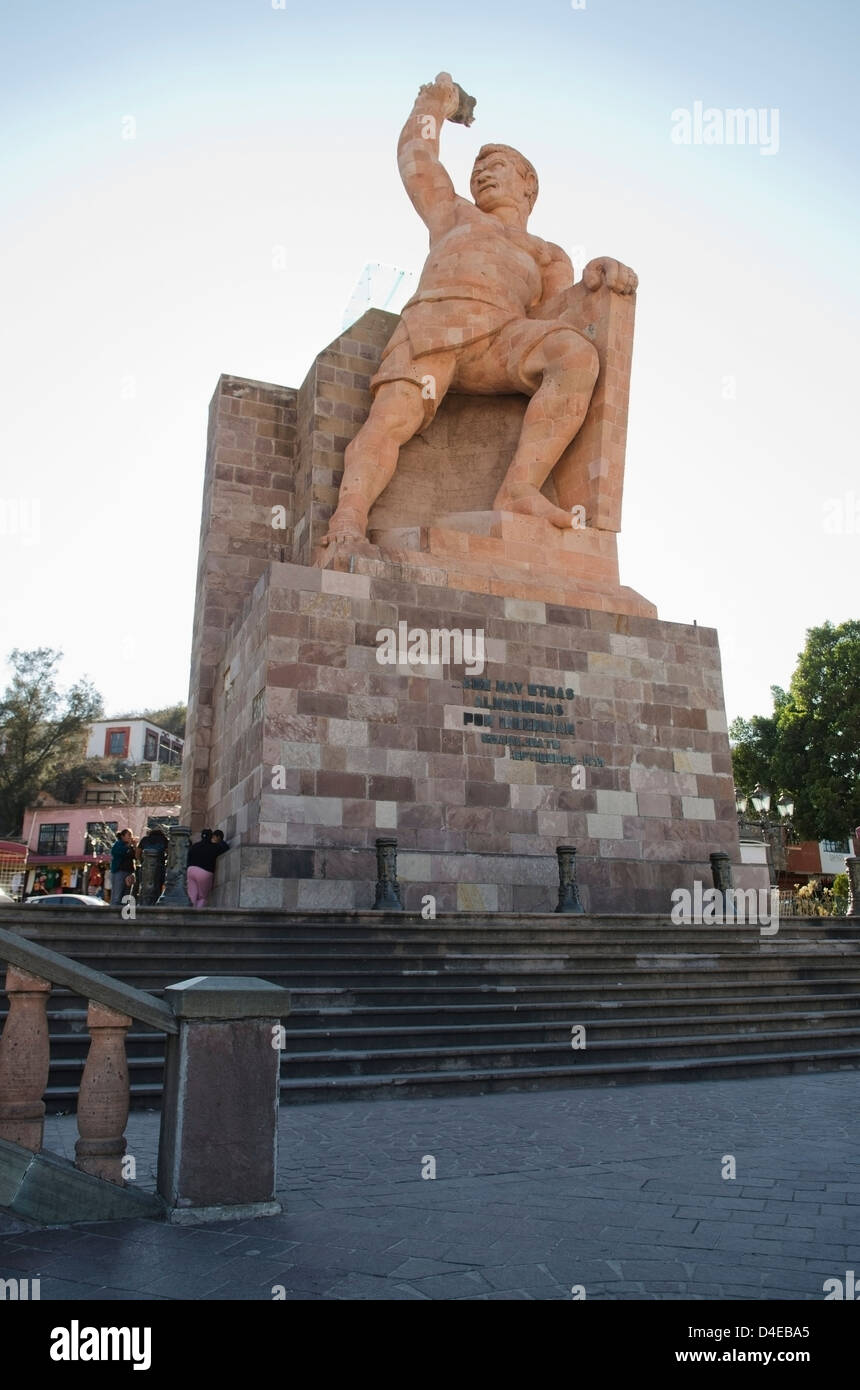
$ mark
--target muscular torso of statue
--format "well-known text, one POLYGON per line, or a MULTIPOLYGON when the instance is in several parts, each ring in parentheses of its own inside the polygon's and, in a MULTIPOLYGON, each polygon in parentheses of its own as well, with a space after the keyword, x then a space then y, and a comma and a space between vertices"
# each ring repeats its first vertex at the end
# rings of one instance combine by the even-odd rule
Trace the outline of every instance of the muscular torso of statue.
MULTIPOLYGON (((400 136, 397 161, 409 196, 430 231, 430 249, 415 296, 406 305, 371 384, 373 399, 369 418, 348 447, 338 505, 323 544, 357 547, 365 540, 369 510, 394 475, 400 447, 428 424, 448 390, 482 394, 521 393, 530 397, 516 451, 492 507, 544 518, 556 527, 571 527, 571 515, 542 495, 541 488, 585 418, 598 373, 598 358, 592 343, 575 328, 540 312, 556 295, 574 285, 573 264, 561 248, 527 232, 526 223, 537 194, 537 176, 531 164, 516 150, 497 144, 481 148, 470 179, 474 203, 457 195, 438 155, 440 126, 457 112, 461 94, 446 73, 422 89, 400 136)), ((608 285, 622 294, 634 290, 637 277, 616 262, 600 261, 608 285)))
POLYGON ((507 227, 496 218, 481 212, 465 200, 457 198, 456 224, 433 243, 411 304, 424 299, 453 298, 475 298, 516 316, 524 315, 541 300, 543 289, 541 268, 550 262, 548 245, 536 236, 507 227))

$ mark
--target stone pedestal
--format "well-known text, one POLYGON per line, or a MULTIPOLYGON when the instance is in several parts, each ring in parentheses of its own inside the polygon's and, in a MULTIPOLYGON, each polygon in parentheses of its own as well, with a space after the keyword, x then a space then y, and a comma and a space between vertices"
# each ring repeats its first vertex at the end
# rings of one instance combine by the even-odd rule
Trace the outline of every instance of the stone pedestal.
POLYGON ((179 1034, 168 1035, 158 1163, 158 1191, 169 1207, 171 1221, 181 1224, 279 1213, 281 1208, 275 1197, 280 1053, 276 1029, 289 1010, 289 995, 280 987, 256 978, 200 977, 169 986, 164 995, 180 1022, 179 1034))
POLYGON ((219 863, 213 905, 283 908, 371 908, 376 877, 375 840, 388 831, 398 839, 398 875, 406 911, 417 911, 425 894, 435 895, 437 910, 552 911, 557 895, 556 847, 561 840, 577 846, 580 892, 586 911, 665 911, 674 888, 710 881, 710 853, 721 848, 733 859, 738 887, 766 887, 759 869, 741 867, 716 634, 711 630, 614 613, 441 588, 389 577, 272 563, 258 582, 246 612, 230 634, 222 665, 236 676, 213 708, 208 823, 222 826, 234 848, 219 863), (382 665, 379 634, 407 635, 422 628, 483 634, 485 664, 472 676, 464 665, 382 665))

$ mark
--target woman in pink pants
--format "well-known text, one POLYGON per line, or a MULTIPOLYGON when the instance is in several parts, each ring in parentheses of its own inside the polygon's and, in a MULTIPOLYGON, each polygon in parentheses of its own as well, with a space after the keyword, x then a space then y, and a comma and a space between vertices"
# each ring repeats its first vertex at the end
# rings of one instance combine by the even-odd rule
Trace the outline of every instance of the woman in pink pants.
POLYGON ((193 908, 200 909, 207 907, 208 898, 213 886, 215 866, 218 857, 229 849, 229 845, 225 842, 223 832, 204 829, 198 842, 192 844, 189 850, 186 880, 188 894, 193 908))
POLYGON ((214 882, 214 874, 196 865, 189 865, 187 872, 187 889, 191 904, 196 909, 207 907, 208 897, 214 882))

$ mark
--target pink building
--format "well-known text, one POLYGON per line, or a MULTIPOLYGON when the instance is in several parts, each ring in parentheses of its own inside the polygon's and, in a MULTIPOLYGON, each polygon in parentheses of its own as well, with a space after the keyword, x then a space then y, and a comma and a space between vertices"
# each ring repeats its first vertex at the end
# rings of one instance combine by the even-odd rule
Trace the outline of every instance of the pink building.
POLYGON ((70 891, 85 892, 101 888, 110 859, 110 850, 116 835, 121 829, 130 828, 136 841, 155 824, 168 827, 179 822, 179 784, 148 783, 137 788, 135 804, 117 800, 117 788, 104 783, 86 787, 81 803, 70 805, 43 798, 40 805, 26 808, 22 838, 27 847, 26 894, 31 893, 38 876, 48 892, 70 891))

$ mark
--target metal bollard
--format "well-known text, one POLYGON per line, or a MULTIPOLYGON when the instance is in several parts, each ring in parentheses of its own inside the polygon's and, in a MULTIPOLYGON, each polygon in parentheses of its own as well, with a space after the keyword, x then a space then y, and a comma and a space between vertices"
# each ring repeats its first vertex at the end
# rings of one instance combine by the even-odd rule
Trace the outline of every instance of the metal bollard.
POLYGON ((138 903, 142 906, 156 905, 162 885, 162 871, 163 859, 162 852, 154 847, 144 849, 142 862, 138 903))
POLYGON ((559 895, 555 913, 584 914, 584 908, 579 897, 576 870, 576 847, 560 844, 556 849, 558 863, 559 881, 559 895))
POLYGON ((720 894, 722 904, 723 920, 727 920, 726 907, 726 893, 733 888, 733 874, 730 856, 724 851, 710 853, 710 861, 714 887, 720 894))
POLYGON ((403 911, 396 868, 397 840, 392 838, 376 838, 377 862, 377 878, 375 899, 372 910, 387 911, 403 911))
POLYGON ((167 868, 164 888, 157 900, 157 905, 164 906, 190 907, 191 903, 186 888, 186 873, 191 829, 181 826, 174 826, 169 828, 169 844, 167 868))

